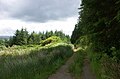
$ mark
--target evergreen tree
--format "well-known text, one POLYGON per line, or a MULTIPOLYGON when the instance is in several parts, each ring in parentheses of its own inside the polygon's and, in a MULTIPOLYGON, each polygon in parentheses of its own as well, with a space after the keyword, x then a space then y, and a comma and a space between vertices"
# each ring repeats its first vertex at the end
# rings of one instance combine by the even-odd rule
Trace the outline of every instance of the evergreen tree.
POLYGON ((84 35, 88 35, 90 36, 89 39, 94 45, 96 50, 98 51, 105 50, 107 53, 111 47, 116 47, 114 48, 119 49, 120 47, 120 41, 119 43, 120 39, 120 0, 82 0, 82 2, 79 14, 80 14, 78 24, 75 28, 73 32, 72 38, 71 39, 72 43, 75 43, 78 39, 80 37, 84 35))
POLYGON ((27 30, 22 28, 21 30, 16 30, 15 35, 14 36, 10 38, 10 40, 6 42, 7 48, 8 46, 17 45, 29 45, 30 44, 39 45, 41 40, 44 40, 52 36, 56 36, 60 37, 63 41, 70 42, 70 40, 68 39, 70 39, 68 35, 66 35, 61 31, 57 31, 53 32, 53 31, 48 32, 48 31, 41 33, 42 32, 36 33, 34 31, 30 34, 29 35, 27 30))

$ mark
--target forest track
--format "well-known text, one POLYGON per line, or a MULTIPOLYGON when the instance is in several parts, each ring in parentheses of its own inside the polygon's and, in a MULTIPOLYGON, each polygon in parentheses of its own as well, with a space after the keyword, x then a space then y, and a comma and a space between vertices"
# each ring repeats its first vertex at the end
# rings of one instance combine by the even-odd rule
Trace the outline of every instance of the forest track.
POLYGON ((73 56, 69 58, 67 62, 66 61, 66 65, 65 63, 61 68, 59 68, 55 74, 51 75, 48 79, 74 79, 71 74, 70 72, 69 74, 69 68, 70 64, 74 62, 74 58, 75 54, 73 54, 73 56))
MULTIPOLYGON (((74 62, 74 58, 76 54, 74 53, 72 57, 70 57, 66 63, 56 71, 57 72, 53 74, 47 79, 75 79, 71 74, 70 72, 69 74, 69 66, 72 65, 70 64, 74 62)), ((95 75, 93 74, 90 66, 90 61, 87 56, 86 58, 85 56, 84 62, 83 71, 80 79, 96 79, 95 75)))

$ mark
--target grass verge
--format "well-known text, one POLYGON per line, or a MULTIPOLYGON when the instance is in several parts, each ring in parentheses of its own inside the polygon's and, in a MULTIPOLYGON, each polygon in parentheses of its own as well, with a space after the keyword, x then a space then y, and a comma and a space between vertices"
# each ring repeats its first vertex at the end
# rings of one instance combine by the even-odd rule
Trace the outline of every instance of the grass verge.
POLYGON ((82 72, 84 60, 85 54, 83 50, 81 49, 79 50, 78 50, 74 53, 76 54, 74 58, 74 63, 71 64, 69 68, 70 73, 74 76, 72 77, 75 77, 75 79, 80 79, 82 72))

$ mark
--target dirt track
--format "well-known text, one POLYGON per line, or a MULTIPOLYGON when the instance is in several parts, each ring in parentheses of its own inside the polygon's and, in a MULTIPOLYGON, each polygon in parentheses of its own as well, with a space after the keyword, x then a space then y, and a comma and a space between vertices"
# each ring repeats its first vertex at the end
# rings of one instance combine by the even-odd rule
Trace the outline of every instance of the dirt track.
MULTIPOLYGON (((74 79, 69 72, 69 65, 74 62, 73 57, 74 59, 75 53, 66 63, 66 64, 61 67, 61 68, 57 70, 57 72, 49 77, 48 79, 74 79)), ((84 64, 83 71, 82 75, 80 79, 96 79, 94 74, 92 72, 90 66, 90 62, 87 57, 84 59, 84 64)))
POLYGON ((65 65, 64 65, 59 69, 58 70, 55 74, 51 75, 48 79, 74 79, 69 72, 69 66, 73 61, 74 63, 73 58, 75 55, 75 53, 66 63, 65 65))

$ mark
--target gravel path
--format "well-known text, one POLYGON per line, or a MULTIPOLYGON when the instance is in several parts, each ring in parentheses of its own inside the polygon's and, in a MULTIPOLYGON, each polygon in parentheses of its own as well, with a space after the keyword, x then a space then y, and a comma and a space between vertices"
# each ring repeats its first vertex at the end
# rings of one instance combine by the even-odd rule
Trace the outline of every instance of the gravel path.
POLYGON ((59 69, 58 70, 55 74, 51 75, 48 79, 74 79, 69 72, 69 65, 73 62, 74 62, 73 58, 75 55, 74 53, 73 56, 67 61, 65 65, 64 65, 59 69))

